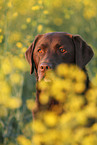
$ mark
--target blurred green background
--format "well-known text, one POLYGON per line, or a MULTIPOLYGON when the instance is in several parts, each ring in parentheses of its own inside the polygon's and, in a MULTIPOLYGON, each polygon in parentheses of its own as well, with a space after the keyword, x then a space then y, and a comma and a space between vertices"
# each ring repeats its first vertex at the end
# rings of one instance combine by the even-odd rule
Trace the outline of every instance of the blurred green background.
POLYGON ((23 1, 17 0, 0 0, 0 145, 13 145, 17 144, 16 137, 22 134, 29 138, 32 136, 32 131, 30 126, 32 119, 31 107, 33 102, 32 98, 35 98, 35 79, 34 74, 30 76, 30 68, 28 64, 25 59, 25 52, 29 46, 33 41, 36 35, 39 34, 56 31, 69 32, 67 33, 77 34, 81 35, 84 40, 86 40, 89 45, 93 48, 95 55, 94 57, 87 67, 91 81, 97 86, 97 0, 55 0, 21 0, 23 1))

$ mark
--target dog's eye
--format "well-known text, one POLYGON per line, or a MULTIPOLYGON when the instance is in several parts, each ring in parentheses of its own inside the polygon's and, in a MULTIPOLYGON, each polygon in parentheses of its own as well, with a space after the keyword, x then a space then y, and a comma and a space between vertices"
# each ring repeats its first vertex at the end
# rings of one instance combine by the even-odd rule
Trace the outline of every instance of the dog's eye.
POLYGON ((42 49, 38 49, 38 50, 39 53, 43 53, 43 50, 42 49))
POLYGON ((67 51, 61 47, 59 49, 61 53, 67 53, 67 51))

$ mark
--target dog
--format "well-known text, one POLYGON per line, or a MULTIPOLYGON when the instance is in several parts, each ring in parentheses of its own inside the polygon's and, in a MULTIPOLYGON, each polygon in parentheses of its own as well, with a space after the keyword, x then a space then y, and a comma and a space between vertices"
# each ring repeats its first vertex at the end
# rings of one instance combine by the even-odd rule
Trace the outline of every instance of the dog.
MULTIPOLYGON (((86 87, 87 89, 89 86, 89 78, 85 67, 89 62, 92 58, 94 54, 92 48, 82 39, 80 35, 73 35, 68 33, 62 32, 51 32, 53 33, 49 33, 38 35, 37 35, 35 39, 28 49, 27 50, 25 54, 25 56, 27 60, 30 65, 30 73, 31 75, 34 71, 35 73, 37 82, 38 81, 42 80, 45 76, 45 74, 46 70, 51 69, 55 69, 56 67, 57 66, 62 63, 70 64, 74 64, 81 68, 86 74, 87 78, 86 87)), ((39 107, 39 95, 40 93, 38 89, 37 88, 36 101, 39 107)))

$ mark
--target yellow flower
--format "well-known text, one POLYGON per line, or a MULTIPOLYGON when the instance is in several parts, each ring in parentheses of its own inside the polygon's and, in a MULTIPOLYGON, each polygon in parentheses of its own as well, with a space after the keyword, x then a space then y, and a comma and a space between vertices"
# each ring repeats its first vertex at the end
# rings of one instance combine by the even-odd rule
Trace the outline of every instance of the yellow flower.
POLYGON ((22 103, 21 99, 19 98, 10 98, 8 103, 7 101, 5 105, 5 106, 11 109, 15 109, 20 107, 22 103))
POLYGON ((1 94, 4 98, 4 96, 9 96, 11 92, 11 89, 9 85, 6 81, 1 81, 0 84, 0 96, 1 94))
MULTIPOLYGON (((59 98, 61 100, 63 98, 64 99, 65 93, 64 93, 64 89, 65 91, 71 91, 72 89, 71 87, 72 86, 72 83, 70 79, 64 80, 63 79, 56 78, 55 82, 52 84, 52 86, 51 86, 51 94, 54 95, 56 99, 56 96, 58 96, 59 95, 59 97, 61 96, 62 98, 59 98), (56 90, 58 90, 56 91, 56 90), (61 85, 60 84, 61 84, 61 85), (63 94, 63 95, 62 95, 63 94)), ((57 98, 58 98, 58 97, 57 98)))
POLYGON ((41 120, 36 120, 33 122, 33 126, 32 127, 35 133, 44 133, 46 129, 44 124, 45 123, 41 122, 41 120))
POLYGON ((90 19, 96 16, 96 14, 93 10, 89 9, 90 10, 85 10, 84 12, 84 16, 86 19, 90 19))
POLYGON ((82 108, 80 107, 84 105, 84 101, 83 96, 76 96, 76 98, 74 94, 74 96, 72 95, 69 101, 67 102, 69 103, 64 104, 64 109, 66 109, 72 112, 78 111, 82 108))
POLYGON ((33 6, 32 9, 34 11, 36 11, 40 9, 41 8, 37 5, 35 6, 33 6))
POLYGON ((83 2, 85 6, 88 6, 90 4, 90 0, 84 0, 83 2))
POLYGON ((0 40, 0 43, 2 43, 2 40, 0 40))
POLYGON ((31 21, 31 18, 27 18, 26 21, 28 23, 32 22, 31 21))
POLYGON ((92 130, 97 132, 97 123, 96 123, 92 126, 92 130))
POLYGON ((17 140, 20 145, 32 145, 31 141, 24 136, 22 135, 21 135, 17 137, 17 140))
MULTIPOLYGON (((85 113, 88 115, 86 116, 93 117, 97 117, 97 106, 95 102, 93 103, 88 104, 86 108, 85 109, 85 113)), ((96 102, 96 99, 95 100, 96 102)))
POLYGON ((79 70, 76 72, 77 74, 75 78, 77 80, 75 81, 82 82, 86 80, 86 76, 84 72, 80 70, 79 70))
POLYGON ((85 128, 78 128, 76 133, 75 134, 75 139, 78 143, 79 139, 81 142, 86 131, 85 128))
POLYGON ((81 144, 82 145, 92 145, 97 144, 96 134, 97 128, 97 123, 93 122, 95 123, 90 127, 88 127, 89 119, 90 118, 96 119, 97 118, 96 111, 97 113, 96 105, 97 89, 95 85, 94 88, 91 84, 91 89, 84 95, 81 93, 85 90, 86 84, 84 83, 86 79, 85 73, 75 66, 62 64, 58 66, 56 71, 55 72, 47 71, 44 81, 40 81, 39 85, 39 89, 42 89, 43 91, 40 96, 40 101, 42 105, 43 103, 43 111, 38 112, 37 116, 39 120, 35 120, 37 121, 35 126, 33 123, 33 127, 35 127, 35 132, 32 141, 34 145, 49 144, 51 140, 52 145, 68 144, 77 145, 77 143, 81 144), (51 111, 45 110, 45 105, 49 100, 49 96, 51 96, 55 99, 58 100, 59 104, 53 105, 50 107, 51 111), (84 104, 86 100, 87 104, 84 104), (69 140, 71 136, 72 140, 69 140), (60 114, 58 117, 58 113, 60 114), (40 130, 41 127, 41 132, 40 130))
POLYGON ((41 33, 43 28, 44 27, 40 24, 41 25, 38 25, 37 29, 38 33, 41 33))
POLYGON ((92 103, 90 102, 95 102, 95 101, 97 97, 97 88, 92 88, 94 89, 89 89, 86 93, 86 97, 88 101, 88 102, 92 103))
POLYGON ((42 4, 42 0, 39 0, 38 3, 41 4, 42 4))
POLYGON ((77 93, 81 93, 85 90, 86 86, 84 83, 78 82, 80 83, 75 83, 74 87, 74 91, 77 93))
POLYGON ((70 65, 67 67, 69 67, 67 76, 70 78, 76 80, 74 81, 82 82, 86 80, 86 76, 84 72, 78 67, 74 65, 70 65))
POLYGON ((17 73, 14 73, 10 75, 10 79, 13 84, 21 84, 19 83, 23 80, 22 79, 21 75, 17 73))
POLYGON ((0 39, 3 39, 4 38, 3 35, 0 35, 0 39))
POLYGON ((15 58, 15 56, 12 58, 13 66, 21 70, 25 70, 25 63, 26 61, 25 60, 20 58, 16 56, 15 58))
POLYGON ((50 131, 50 129, 46 131, 47 132, 42 135, 43 141, 40 142, 42 142, 46 145, 49 145, 50 140, 52 144, 53 145, 61 145, 59 144, 58 143, 58 138, 60 138, 59 135, 60 135, 58 131, 56 130, 58 129, 51 129, 50 131))
POLYGON ((37 134, 33 136, 32 139, 33 145, 41 145, 41 142, 45 140, 43 139, 42 135, 37 134))
POLYGON ((41 104, 47 104, 49 100, 49 98, 48 94, 44 93, 41 93, 40 96, 39 100, 41 104))
POLYGON ((18 12, 14 12, 16 13, 13 13, 13 17, 17 17, 18 16, 18 12))
POLYGON ((56 97, 62 91, 63 88, 62 85, 63 84, 62 81, 60 81, 61 79, 56 79, 55 82, 52 84, 52 86, 51 86, 51 93, 52 93, 52 95, 56 97), (61 82, 61 83, 60 82, 61 82), (62 84, 61 83, 62 83, 62 84), (61 85, 60 84, 61 84, 61 85), (56 91, 57 90, 57 91, 56 91))
POLYGON ((53 112, 46 112, 44 115, 44 120, 46 124, 50 127, 54 127, 57 123, 58 122, 58 118, 56 114, 53 112))
POLYGON ((19 49, 20 48, 22 47, 22 43, 18 42, 17 41, 16 45, 19 49))
POLYGON ((0 29, 0 34, 2 31, 2 29, 0 29))
POLYGON ((30 99, 26 101, 27 107, 30 111, 31 111, 36 108, 37 108, 36 103, 36 102, 31 99, 30 99))
POLYGON ((55 99, 61 103, 65 101, 66 97, 66 93, 61 91, 58 91, 56 95, 57 96, 54 96, 55 99))
POLYGON ((56 72, 59 76, 65 76, 63 77, 68 76, 69 66, 66 64, 61 64, 57 67, 56 72))
POLYGON ((13 68, 12 67, 11 61, 7 56, 3 61, 1 67, 2 70, 4 74, 10 74, 11 73, 13 68))
MULTIPOLYGON (((3 93, 3 94, 4 95, 0 94, 0 105, 4 105, 6 108, 6 103, 7 105, 10 100, 10 96, 3 93), (6 100, 6 101, 5 102, 5 100, 6 100)), ((0 91, 0 93, 1 93, 1 92, 0 91)))
POLYGON ((49 13, 46 9, 45 11, 42 12, 45 14, 45 15, 49 13))
POLYGON ((7 3, 7 4, 10 9, 12 7, 12 3, 10 2, 7 3))
POLYGON ((48 70, 45 75, 45 77, 44 81, 47 82, 51 83, 52 85, 52 82, 56 80, 56 78, 57 78, 55 73, 53 72, 55 71, 49 70, 48 70))
POLYGON ((82 110, 83 111, 79 111, 77 116, 76 119, 78 122, 78 124, 84 125, 87 124, 87 117, 84 111, 82 110))
POLYGON ((65 79, 62 84, 62 88, 66 90, 67 91, 73 91, 73 84, 71 80, 69 79, 65 79))
POLYGON ((24 47, 21 49, 21 52, 25 53, 27 49, 28 48, 24 47))
POLYGON ((43 79, 42 81, 38 82, 38 88, 42 90, 44 90, 48 88, 49 88, 49 83, 44 81, 43 79))
POLYGON ((82 145, 96 145, 97 143, 97 135, 96 134, 92 134, 90 135, 85 137, 82 141, 82 145))
POLYGON ((59 120, 61 125, 63 126, 67 124, 69 121, 70 123, 71 118, 72 120, 73 113, 71 114, 70 112, 68 113, 65 114, 65 113, 60 116, 60 120, 59 120))
POLYGON ((94 17, 96 17, 96 7, 97 7, 94 2, 93 4, 91 0, 91 2, 87 1, 86 7, 84 9, 84 14, 83 14, 86 19, 90 19, 94 17))

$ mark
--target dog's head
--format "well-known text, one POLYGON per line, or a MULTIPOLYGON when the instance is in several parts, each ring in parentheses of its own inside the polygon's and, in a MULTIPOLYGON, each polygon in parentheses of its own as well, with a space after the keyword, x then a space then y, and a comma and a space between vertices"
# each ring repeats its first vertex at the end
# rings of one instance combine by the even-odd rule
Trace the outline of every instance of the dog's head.
POLYGON ((32 74, 34 70, 37 77, 37 80, 41 80, 44 76, 45 75, 45 71, 49 69, 53 69, 58 65, 62 63, 68 63, 75 64, 81 68, 82 69, 84 68, 86 64, 90 61, 94 54, 91 47, 78 35, 72 35, 67 33, 61 32, 55 32, 53 33, 49 33, 41 35, 36 36, 35 40, 27 50, 25 54, 26 58, 30 65, 30 73, 32 74))

